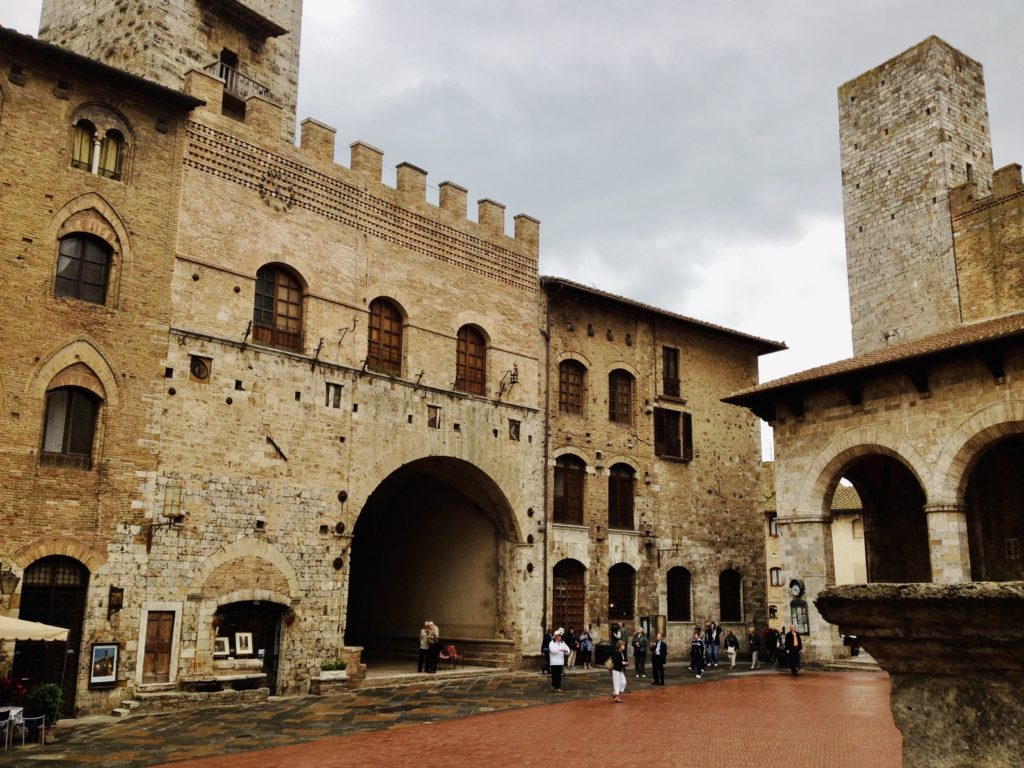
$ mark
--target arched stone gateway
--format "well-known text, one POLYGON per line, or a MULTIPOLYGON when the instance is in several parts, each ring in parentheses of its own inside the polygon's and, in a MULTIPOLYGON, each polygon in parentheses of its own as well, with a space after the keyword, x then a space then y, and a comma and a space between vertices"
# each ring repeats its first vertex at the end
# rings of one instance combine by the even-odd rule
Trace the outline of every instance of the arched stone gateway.
POLYGON ((440 627, 443 641, 510 639, 516 637, 513 575, 516 571, 515 548, 520 539, 514 515, 506 496, 492 479, 469 462, 451 458, 429 457, 407 463, 378 484, 361 511, 353 531, 345 644, 363 646, 372 655, 377 649, 414 653, 420 628, 428 618, 440 627))

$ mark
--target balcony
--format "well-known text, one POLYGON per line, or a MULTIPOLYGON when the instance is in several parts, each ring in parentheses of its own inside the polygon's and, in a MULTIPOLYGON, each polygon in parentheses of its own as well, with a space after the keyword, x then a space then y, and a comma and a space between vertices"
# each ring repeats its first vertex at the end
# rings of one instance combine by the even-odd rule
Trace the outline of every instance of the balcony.
POLYGON ((245 75, 223 62, 217 61, 205 68, 204 72, 224 80, 225 93, 244 103, 249 97, 256 96, 272 101, 270 89, 245 75))

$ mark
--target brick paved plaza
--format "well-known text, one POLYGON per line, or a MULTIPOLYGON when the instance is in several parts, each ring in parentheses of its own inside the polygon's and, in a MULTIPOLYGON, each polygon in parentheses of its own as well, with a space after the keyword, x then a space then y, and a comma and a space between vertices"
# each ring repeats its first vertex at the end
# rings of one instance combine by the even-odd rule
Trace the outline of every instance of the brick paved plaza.
POLYGON ((613 704, 606 672, 569 673, 563 694, 553 694, 540 674, 499 675, 363 690, 332 697, 307 697, 272 701, 260 706, 155 714, 119 720, 94 720, 62 725, 56 744, 1 753, 0 764, 121 767, 172 764, 179 766, 285 766, 289 768, 359 766, 403 766, 426 762, 433 768, 485 765, 513 760, 517 768, 584 761, 590 767, 610 759, 640 766, 678 766, 710 762, 730 768, 783 764, 788 768, 900 768, 902 742, 889 710, 889 678, 883 673, 808 672, 795 679, 780 673, 713 670, 698 683, 682 669, 674 669, 664 689, 631 677, 623 705, 613 704))

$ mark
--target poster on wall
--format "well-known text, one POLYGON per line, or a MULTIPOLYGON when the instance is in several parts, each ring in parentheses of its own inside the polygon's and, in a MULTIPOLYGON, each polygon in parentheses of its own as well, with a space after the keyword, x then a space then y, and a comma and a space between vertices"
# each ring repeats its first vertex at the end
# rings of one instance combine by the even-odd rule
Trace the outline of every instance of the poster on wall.
POLYGON ((89 672, 89 688, 112 688, 116 686, 119 657, 119 646, 115 643, 93 643, 92 648, 89 672))

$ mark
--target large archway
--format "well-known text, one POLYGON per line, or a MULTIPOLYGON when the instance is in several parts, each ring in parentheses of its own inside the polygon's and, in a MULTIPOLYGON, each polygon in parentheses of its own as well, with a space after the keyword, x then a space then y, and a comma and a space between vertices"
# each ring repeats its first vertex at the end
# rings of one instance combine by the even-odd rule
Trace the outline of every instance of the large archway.
POLYGON ((1022 543, 1024 539, 1024 514, 1021 510, 1021 500, 1024 496, 1024 434, 1005 437, 988 446, 980 456, 968 475, 964 499, 967 511, 972 581, 1007 581, 1024 579, 1024 560, 1022 556, 1022 543))
POLYGON ((514 590, 506 587, 515 569, 514 546, 518 538, 514 517, 507 499, 492 479, 469 462, 451 458, 431 457, 410 462, 388 476, 367 499, 353 531, 345 640, 347 645, 361 645, 369 651, 395 649, 414 651, 420 627, 427 618, 439 625, 443 641, 480 640, 514 637, 514 611, 509 603, 514 590))
POLYGON ((844 467, 841 475, 849 480, 860 499, 863 510, 863 532, 868 582, 903 583, 931 581, 931 572, 927 522, 924 510, 926 498, 919 482, 907 466, 890 456, 878 453, 873 453, 858 457, 844 467))

